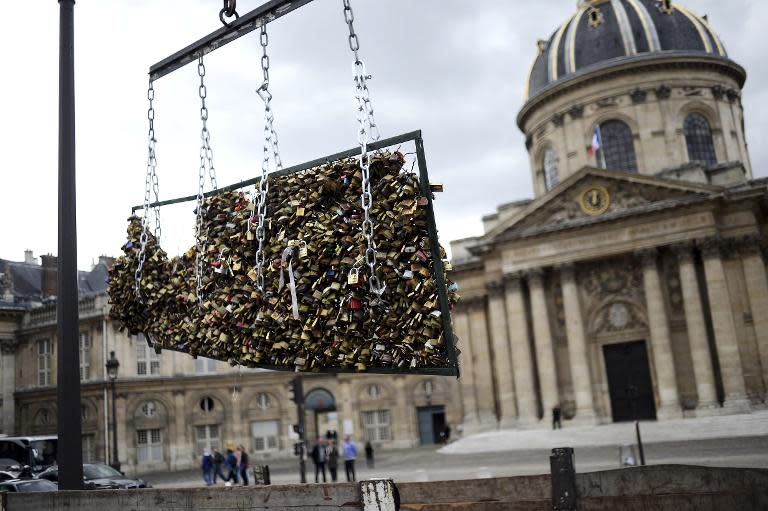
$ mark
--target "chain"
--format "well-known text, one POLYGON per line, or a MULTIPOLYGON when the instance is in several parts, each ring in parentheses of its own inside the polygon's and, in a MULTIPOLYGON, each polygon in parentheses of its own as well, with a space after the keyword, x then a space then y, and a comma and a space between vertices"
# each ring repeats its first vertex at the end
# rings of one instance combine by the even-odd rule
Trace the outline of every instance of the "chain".
POLYGON ((353 65, 353 77, 355 85, 355 98, 358 104, 357 118, 359 126, 358 139, 361 149, 359 164, 362 174, 362 187, 361 204, 363 211, 362 231, 366 241, 365 262, 369 268, 370 275, 369 280, 370 291, 380 296, 384 289, 376 273, 377 262, 376 245, 374 238, 375 226, 370 214, 373 201, 370 182, 370 156, 368 152, 368 144, 380 138, 379 131, 374 119, 374 114, 367 82, 371 77, 367 72, 365 65, 359 55, 360 46, 359 39, 354 29, 354 15, 349 0, 343 0, 344 10, 344 17, 349 29, 349 46, 355 57, 353 65))
POLYGON ((213 154, 210 143, 210 133, 207 127, 207 122, 209 114, 206 104, 207 88, 204 82, 206 71, 202 55, 198 61, 198 74, 200 78, 199 95, 201 101, 200 118, 202 122, 199 172, 196 217, 196 287, 198 302, 202 306, 203 298, 203 292, 202 277, 204 269, 203 257, 206 249, 201 238, 203 230, 203 213, 205 178, 206 171, 208 172, 213 190, 217 190, 217 184, 215 170, 213 163, 213 154))
POLYGON ((267 51, 269 40, 265 24, 261 28, 260 41, 263 51, 261 59, 261 66, 264 80, 257 92, 263 101, 265 110, 264 125, 264 140, 261 178, 258 185, 259 189, 258 199, 252 195, 253 202, 257 204, 255 214, 258 218, 258 224, 256 228, 257 249, 256 254, 257 286, 264 293, 265 283, 263 268, 266 262, 266 256, 264 250, 264 241, 266 234, 267 208, 267 199, 269 188, 268 176, 271 152, 275 166, 279 171, 283 167, 279 152, 277 133, 274 128, 274 115, 271 106, 272 95, 269 91, 269 75, 270 61, 267 51))
MULTIPOLYGON (((150 77, 147 94, 149 105, 147 116, 149 124, 148 135, 148 149, 147 170, 145 178, 144 213, 142 220, 142 228, 140 238, 140 251, 135 276, 134 288, 137 298, 141 303, 142 299, 140 290, 144 264, 146 260, 146 245, 148 241, 148 227, 150 211, 150 202, 151 194, 154 194, 155 203, 159 202, 159 184, 156 169, 157 165, 156 154, 156 140, 154 126, 155 111, 153 104, 155 94, 152 80, 150 77)), ((161 234, 160 210, 157 204, 152 210, 155 218, 155 236, 159 246, 161 234)))

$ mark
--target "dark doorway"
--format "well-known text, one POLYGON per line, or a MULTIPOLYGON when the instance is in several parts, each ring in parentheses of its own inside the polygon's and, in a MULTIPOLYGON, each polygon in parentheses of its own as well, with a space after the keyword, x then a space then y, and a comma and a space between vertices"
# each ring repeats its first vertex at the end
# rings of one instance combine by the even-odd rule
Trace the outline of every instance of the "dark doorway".
POLYGON ((614 422, 620 422, 638 420, 656 419, 656 409, 645 341, 606 345, 603 348, 607 372, 612 412, 614 422))
POLYGON ((420 440, 421 445, 425 445, 441 443, 442 439, 440 434, 444 432, 446 426, 444 405, 438 406, 420 407, 417 409, 420 440))

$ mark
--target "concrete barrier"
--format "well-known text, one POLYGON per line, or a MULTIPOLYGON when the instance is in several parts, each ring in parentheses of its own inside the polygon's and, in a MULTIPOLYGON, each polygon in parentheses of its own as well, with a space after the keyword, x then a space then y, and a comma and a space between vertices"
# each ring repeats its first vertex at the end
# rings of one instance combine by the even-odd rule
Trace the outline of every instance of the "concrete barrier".
MULTIPOLYGON (((209 509, 219 511, 247 511, 289 509, 293 511, 354 510, 390 510, 387 490, 372 486, 362 488, 353 483, 250 487, 89 491, 60 492, 47 494, 3 494, 0 500, 0 511, 193 511, 209 509)), ((576 476, 579 511, 637 511, 651 509, 662 511, 768 510, 768 470, 752 469, 698 467, 675 465, 658 465, 580 474, 576 476)), ((545 511, 552 510, 550 475, 397 484, 402 511, 496 511, 500 510, 545 511)))

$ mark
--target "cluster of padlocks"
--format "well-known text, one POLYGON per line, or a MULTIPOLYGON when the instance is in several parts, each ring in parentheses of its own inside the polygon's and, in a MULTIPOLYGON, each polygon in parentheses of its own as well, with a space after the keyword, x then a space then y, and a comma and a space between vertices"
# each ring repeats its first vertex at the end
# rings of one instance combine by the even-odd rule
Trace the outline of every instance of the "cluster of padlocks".
MULTIPOLYGON (((373 371, 384 370, 415 372, 425 368, 455 368, 455 344, 447 315, 458 298, 456 286, 445 273, 438 280, 434 262, 446 258, 442 247, 434 254, 428 230, 429 198, 424 196, 417 174, 403 170, 405 159, 399 152, 381 152, 371 157, 371 172, 377 263, 376 272, 385 290, 379 295, 367 286, 370 274, 365 255, 365 240, 361 230, 360 192, 362 175, 357 159, 343 160, 302 172, 270 178, 263 250, 265 254, 264 288, 260 290, 254 261, 256 253, 254 203, 244 192, 230 191, 215 194, 202 202, 202 226, 197 245, 180 257, 169 258, 149 233, 138 290, 134 286, 141 245, 142 224, 138 216, 130 219, 124 255, 115 262, 109 281, 112 313, 132 334, 145 333, 157 349, 166 348, 226 361, 236 365, 307 370, 373 371)), ((439 267, 451 270, 446 260, 439 267)))

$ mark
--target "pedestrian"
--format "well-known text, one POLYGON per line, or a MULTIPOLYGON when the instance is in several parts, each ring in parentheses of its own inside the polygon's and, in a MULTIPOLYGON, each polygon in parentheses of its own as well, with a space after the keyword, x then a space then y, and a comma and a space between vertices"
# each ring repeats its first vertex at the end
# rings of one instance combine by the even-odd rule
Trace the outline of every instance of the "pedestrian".
POLYGON ((332 482, 337 482, 337 477, 338 463, 339 453, 334 440, 330 440, 328 445, 327 452, 328 466, 331 477, 332 482))
POLYGON ((355 473, 355 461, 357 454, 357 449, 354 443, 349 436, 346 436, 344 440, 343 450, 343 454, 347 479, 348 482, 353 482, 356 480, 355 473))
POLYGON ((444 429, 444 441, 446 444, 449 443, 450 436, 451 432, 451 429, 449 425, 446 425, 444 429))
POLYGON ((213 474, 213 484, 217 483, 216 482, 217 476, 223 481, 227 481, 228 479, 224 474, 222 470, 222 466, 224 463, 224 457, 217 449, 213 449, 213 467, 214 465, 213 474))
POLYGON ((311 452, 311 457, 315 466, 315 482, 319 483, 319 473, 322 472, 323 483, 326 483, 326 474, 325 470, 327 455, 325 447, 325 441, 321 438, 317 438, 317 442, 311 452))
POLYGON ((364 447, 366 458, 366 464, 368 468, 374 468, 374 449, 370 441, 366 441, 365 447, 364 447))
POLYGON ((238 483, 238 477, 237 472, 238 462, 237 457, 233 450, 228 448, 226 452, 227 452, 225 459, 225 465, 228 470, 228 474, 226 479, 227 483, 227 486, 238 483))
POLYGON ((203 479, 207 486, 211 486, 213 483, 212 475, 213 471, 213 460, 212 456, 206 448, 203 453, 201 462, 201 466, 203 475, 203 479))
POLYGON ((554 406, 552 410, 553 430, 558 429, 562 429, 561 420, 561 408, 559 403, 554 406))
POLYGON ((239 467, 240 467, 239 474, 245 487, 249 484, 248 471, 250 467, 249 461, 249 457, 243 445, 237 446, 237 450, 240 454, 239 459, 240 462, 239 467))

